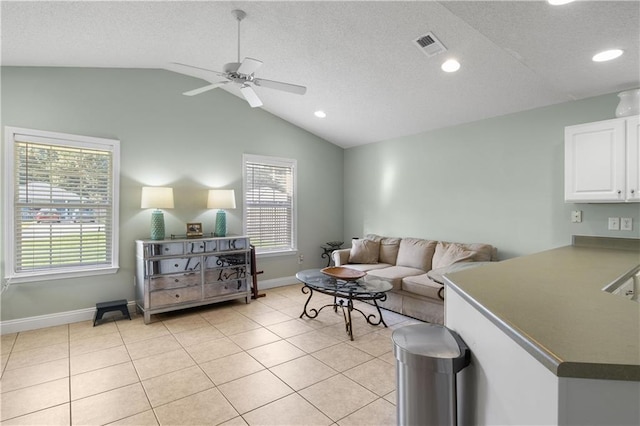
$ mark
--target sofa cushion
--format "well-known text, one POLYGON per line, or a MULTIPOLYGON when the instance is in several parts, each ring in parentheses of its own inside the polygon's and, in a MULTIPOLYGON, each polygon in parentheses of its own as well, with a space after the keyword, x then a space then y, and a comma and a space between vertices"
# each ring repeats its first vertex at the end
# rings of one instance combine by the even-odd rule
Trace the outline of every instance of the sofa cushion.
POLYGON ((380 242, 368 239, 353 239, 349 259, 349 263, 364 264, 371 264, 378 263, 380 242))
POLYGON ((384 263, 388 263, 394 265, 396 264, 401 240, 400 238, 382 238, 380 242, 380 248, 379 261, 384 263))
POLYGON ((399 247, 402 238, 386 237, 380 236, 376 234, 368 234, 363 238, 375 241, 380 243, 379 262, 395 265, 397 259, 399 247))
POLYGON ((399 266, 392 266, 384 268, 372 270, 367 272, 367 277, 369 278, 373 277, 388 280, 393 284, 393 290, 400 290, 402 287, 402 278, 409 276, 423 274, 424 272, 423 270, 415 268, 399 266))
POLYGON ((436 245, 436 241, 414 238, 403 238, 400 242, 396 263, 397 266, 403 266, 420 269, 425 272, 431 269, 432 259, 436 245))
POLYGON ((346 264, 341 266, 361 271, 366 272, 378 269, 382 269, 387 268, 392 266, 394 265, 382 263, 377 263, 373 264, 346 264))
POLYGON ((455 243, 438 242, 435 249, 432 262, 432 269, 436 269, 446 267, 455 263, 472 261, 477 252, 465 249, 462 245, 455 243))
POLYGON ((438 300, 444 300, 444 286, 430 279, 427 274, 421 274, 421 275, 405 277, 402 281, 402 290, 423 296, 438 300))

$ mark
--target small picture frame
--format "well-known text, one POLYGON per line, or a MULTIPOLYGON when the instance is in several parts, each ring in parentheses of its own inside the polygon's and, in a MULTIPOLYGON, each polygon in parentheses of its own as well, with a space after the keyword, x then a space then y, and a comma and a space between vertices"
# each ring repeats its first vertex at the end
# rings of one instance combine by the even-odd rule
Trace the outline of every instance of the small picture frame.
POLYGON ((187 238, 194 238, 201 237, 203 236, 202 225, 201 223, 187 223, 187 233, 186 231, 187 238))

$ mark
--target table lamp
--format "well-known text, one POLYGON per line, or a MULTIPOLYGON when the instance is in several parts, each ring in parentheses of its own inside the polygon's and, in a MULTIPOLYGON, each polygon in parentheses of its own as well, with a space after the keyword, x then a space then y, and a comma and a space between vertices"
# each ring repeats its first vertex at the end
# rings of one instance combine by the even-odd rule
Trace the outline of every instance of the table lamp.
POLYGON ((236 207, 234 190, 215 189, 209 190, 208 197, 207 208, 214 209, 218 209, 216 216, 214 235, 216 237, 222 237, 226 236, 226 213, 223 209, 235 209, 236 207))
POLYGON ((163 212, 158 209, 165 208, 174 208, 173 189, 169 187, 142 187, 141 208, 155 208, 151 217, 151 233, 150 238, 153 240, 161 240, 165 238, 165 228, 163 212))

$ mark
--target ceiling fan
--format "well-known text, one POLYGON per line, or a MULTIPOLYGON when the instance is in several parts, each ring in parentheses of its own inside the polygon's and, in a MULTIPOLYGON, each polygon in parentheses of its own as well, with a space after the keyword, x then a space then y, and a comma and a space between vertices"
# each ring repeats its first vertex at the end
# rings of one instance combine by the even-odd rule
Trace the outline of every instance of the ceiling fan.
POLYGON ((232 13, 235 16, 238 23, 238 60, 224 65, 223 72, 216 71, 180 63, 171 63, 167 69, 176 72, 200 78, 210 82, 211 84, 192 90, 183 93, 183 95, 192 96, 205 92, 230 83, 239 86, 242 95, 251 107, 259 107, 263 105, 262 102, 251 86, 263 87, 302 95, 306 93, 306 87, 298 85, 254 77, 254 73, 259 69, 262 64, 260 60, 247 57, 240 63, 240 23, 246 17, 246 13, 241 10, 233 10, 232 13), (213 74, 226 79, 219 81, 213 81, 209 74, 213 74))

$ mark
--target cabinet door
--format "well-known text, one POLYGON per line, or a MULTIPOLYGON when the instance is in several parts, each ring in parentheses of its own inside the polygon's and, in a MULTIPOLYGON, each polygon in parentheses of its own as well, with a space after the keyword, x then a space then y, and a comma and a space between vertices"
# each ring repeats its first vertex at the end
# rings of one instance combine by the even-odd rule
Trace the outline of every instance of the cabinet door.
POLYGON ((621 202, 625 200, 626 190, 625 165, 625 119, 615 119, 592 123, 565 127, 565 201, 580 202, 621 202))
POLYGON ((627 197, 628 201, 640 201, 640 116, 628 118, 626 122, 627 142, 627 185, 626 183, 627 197))

